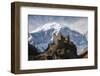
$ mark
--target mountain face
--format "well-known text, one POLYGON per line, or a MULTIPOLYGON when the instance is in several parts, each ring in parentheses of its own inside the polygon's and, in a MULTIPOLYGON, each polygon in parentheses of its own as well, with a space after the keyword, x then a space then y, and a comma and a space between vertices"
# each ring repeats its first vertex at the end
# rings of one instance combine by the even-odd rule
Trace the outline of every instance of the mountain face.
POLYGON ((28 40, 29 44, 34 45, 38 50, 38 52, 44 52, 44 50, 49 46, 47 45, 53 42, 53 35, 55 32, 56 35, 60 33, 62 35, 65 37, 67 37, 69 34, 70 40, 71 41, 77 46, 77 53, 80 54, 83 49, 88 47, 88 42, 86 37, 80 33, 76 31, 72 30, 64 25, 59 24, 55 22, 51 22, 53 23, 48 23, 44 25, 43 26, 38 28, 35 30, 31 32, 30 31, 28 38, 29 36, 28 40))

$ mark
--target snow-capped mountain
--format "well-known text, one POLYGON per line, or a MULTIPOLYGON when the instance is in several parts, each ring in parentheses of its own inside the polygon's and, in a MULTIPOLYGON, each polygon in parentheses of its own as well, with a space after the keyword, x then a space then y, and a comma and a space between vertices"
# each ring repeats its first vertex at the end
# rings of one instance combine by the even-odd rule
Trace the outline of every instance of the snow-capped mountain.
POLYGON ((81 50, 82 49, 87 47, 88 43, 88 42, 85 36, 76 31, 72 30, 64 25, 54 22, 50 23, 48 23, 44 25, 29 33, 29 39, 28 40, 30 44, 35 46, 39 51, 40 52, 42 52, 49 46, 47 45, 53 42, 53 37, 52 37, 54 33, 56 34, 60 33, 61 34, 65 37, 69 35, 70 36, 70 40, 76 45, 78 49, 77 52, 79 53, 81 50))

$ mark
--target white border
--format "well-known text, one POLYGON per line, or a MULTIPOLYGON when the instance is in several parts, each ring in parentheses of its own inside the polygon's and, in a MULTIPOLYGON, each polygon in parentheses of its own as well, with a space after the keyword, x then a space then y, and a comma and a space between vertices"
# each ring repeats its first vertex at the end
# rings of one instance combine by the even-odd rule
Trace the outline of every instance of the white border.
POLYGON ((20 68, 21 70, 30 69, 36 69, 49 68, 53 68, 68 67, 83 66, 94 65, 94 11, 83 10, 79 10, 65 9, 49 8, 33 7, 21 7, 20 10, 20 32, 21 30, 20 35, 20 48, 21 46, 20 51, 20 68), (64 16, 75 16, 88 17, 88 59, 74 59, 58 60, 48 60, 44 61, 46 60, 42 61, 28 61, 28 39, 27 41, 28 37, 28 14, 44 15, 49 15, 64 16))

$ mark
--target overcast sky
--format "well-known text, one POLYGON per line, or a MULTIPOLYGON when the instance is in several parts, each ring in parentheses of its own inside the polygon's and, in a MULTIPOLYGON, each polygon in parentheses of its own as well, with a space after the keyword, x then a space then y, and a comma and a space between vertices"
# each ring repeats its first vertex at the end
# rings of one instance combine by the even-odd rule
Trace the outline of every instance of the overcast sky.
POLYGON ((28 18, 28 22, 29 32, 30 32, 39 27, 40 26, 42 26, 47 23, 54 22, 61 23, 59 24, 65 25, 70 28, 70 29, 75 30, 83 34, 87 32, 88 28, 88 17, 78 17, 64 16, 52 16, 48 15, 50 16, 42 15, 29 15, 28 18))

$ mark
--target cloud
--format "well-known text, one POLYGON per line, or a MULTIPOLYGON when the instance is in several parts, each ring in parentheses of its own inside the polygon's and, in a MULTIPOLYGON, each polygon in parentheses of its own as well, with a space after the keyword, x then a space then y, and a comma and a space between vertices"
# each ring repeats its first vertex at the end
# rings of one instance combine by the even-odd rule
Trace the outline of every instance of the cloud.
POLYGON ((65 16, 52 16, 38 15, 30 15, 28 16, 28 20, 29 32, 30 32, 39 27, 47 23, 53 22, 57 22, 58 23, 63 24, 72 29, 73 30, 75 30, 83 34, 86 32, 87 32, 88 28, 88 18, 86 17, 79 17, 65 16))
POLYGON ((70 29, 75 30, 83 34, 85 34, 88 30, 88 19, 82 18, 84 19, 80 19, 73 23, 72 23, 68 26, 66 27, 72 28, 70 29))

